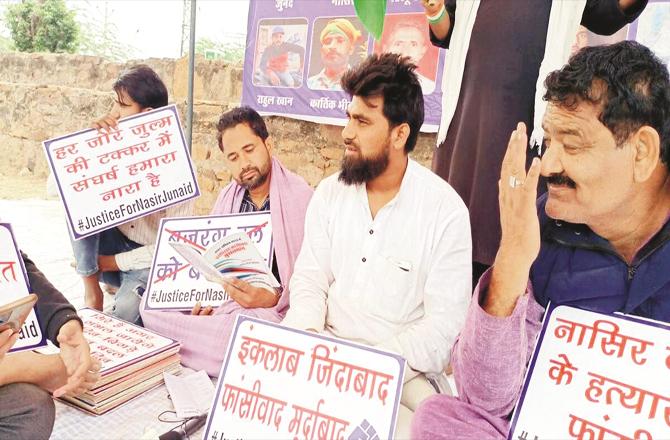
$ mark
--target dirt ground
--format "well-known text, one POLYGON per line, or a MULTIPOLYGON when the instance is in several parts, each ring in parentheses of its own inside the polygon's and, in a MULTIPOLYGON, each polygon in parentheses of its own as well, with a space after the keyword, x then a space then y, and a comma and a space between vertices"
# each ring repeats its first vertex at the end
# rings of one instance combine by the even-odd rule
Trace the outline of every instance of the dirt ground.
POLYGON ((31 199, 46 199, 46 178, 36 178, 32 176, 26 176, 22 177, 16 176, 0 176, 0 199, 8 200, 31 199))

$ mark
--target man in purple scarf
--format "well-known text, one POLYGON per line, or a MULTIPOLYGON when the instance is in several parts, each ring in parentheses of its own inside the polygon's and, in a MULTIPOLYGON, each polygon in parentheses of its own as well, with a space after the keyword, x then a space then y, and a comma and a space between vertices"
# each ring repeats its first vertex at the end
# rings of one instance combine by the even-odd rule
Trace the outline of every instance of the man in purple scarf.
POLYGON ((572 57, 566 66, 549 74, 545 82, 548 105, 543 122, 545 136, 542 159, 535 158, 529 171, 525 173, 526 127, 520 122, 510 139, 498 182, 502 238, 493 267, 483 275, 475 292, 465 324, 452 351, 452 362, 459 398, 437 396, 426 399, 414 414, 411 438, 475 439, 506 438, 509 428, 509 418, 518 399, 529 357, 532 353, 546 304, 569 305, 606 313, 623 312, 670 323, 670 102, 670 84, 667 67, 647 48, 629 40, 613 45, 585 48, 572 57), (546 176, 548 192, 536 202, 538 175, 546 176))
POLYGON ((288 283, 293 272, 294 263, 302 244, 305 213, 313 191, 303 179, 283 167, 279 161, 272 157, 273 141, 261 116, 250 107, 240 107, 223 114, 217 124, 219 148, 223 151, 226 164, 234 180, 222 190, 211 213, 217 215, 270 210, 273 228, 274 254, 272 272, 284 287, 283 292, 272 292, 235 279, 225 289, 232 299, 217 309, 195 307, 191 314, 176 312, 141 310, 144 326, 181 342, 182 364, 195 369, 203 369, 211 376, 217 376, 226 351, 228 341, 237 315, 242 314, 274 322, 280 322, 289 307, 288 283))

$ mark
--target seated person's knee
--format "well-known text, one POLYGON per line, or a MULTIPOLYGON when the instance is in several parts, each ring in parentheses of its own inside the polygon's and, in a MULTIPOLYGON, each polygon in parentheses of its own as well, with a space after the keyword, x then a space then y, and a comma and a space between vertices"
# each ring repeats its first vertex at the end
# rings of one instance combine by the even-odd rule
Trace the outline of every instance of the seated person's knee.
POLYGON ((55 418, 55 406, 51 394, 35 385, 24 383, 13 383, 2 387, 2 393, 5 404, 11 404, 11 410, 6 406, 0 416, 0 437, 4 438, 25 439, 48 439, 52 431, 55 418), (6 433, 10 437, 5 437, 6 433))

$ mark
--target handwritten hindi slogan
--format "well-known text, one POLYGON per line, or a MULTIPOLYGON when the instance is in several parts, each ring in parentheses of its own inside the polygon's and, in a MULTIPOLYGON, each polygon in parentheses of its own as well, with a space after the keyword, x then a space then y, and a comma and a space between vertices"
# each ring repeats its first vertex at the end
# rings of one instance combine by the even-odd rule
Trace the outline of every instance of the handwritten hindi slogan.
POLYGON ((299 331, 244 316, 239 316, 219 378, 217 389, 207 422, 203 439, 214 440, 245 438, 281 439, 359 440, 381 438, 393 438, 402 385, 405 360, 398 355, 310 332, 299 331))
POLYGON ((226 236, 241 232, 246 232, 271 269, 273 248, 271 215, 269 211, 216 216, 162 219, 147 289, 146 309, 183 310, 191 310, 198 301, 204 306, 219 306, 229 299, 223 287, 218 283, 210 282, 168 243, 173 242, 188 243, 203 251, 226 236))
POLYGON ((84 324, 84 335, 90 346, 92 357, 98 359, 101 363, 101 376, 113 373, 119 367, 132 361, 138 362, 161 350, 178 345, 176 341, 145 330, 141 327, 111 317, 105 314, 85 307, 77 312, 84 324))
POLYGON ((164 208, 199 196, 199 190, 175 105, 121 119, 116 130, 109 132, 90 129, 45 141, 44 146, 51 170, 55 177, 74 239, 79 239, 164 208))
POLYGON ((622 315, 607 315, 559 305, 548 312, 525 382, 520 401, 515 411, 508 439, 522 440, 563 439, 594 440, 598 439, 643 440, 670 438, 670 325, 622 315))
MULTIPOLYGON (((6 223, 0 223, 0 305, 7 304, 31 293, 22 259, 16 244, 10 224, 6 223)), ((36 314, 33 308, 21 329, 19 338, 11 350, 11 352, 31 349, 46 345, 46 339, 42 334, 36 314)))

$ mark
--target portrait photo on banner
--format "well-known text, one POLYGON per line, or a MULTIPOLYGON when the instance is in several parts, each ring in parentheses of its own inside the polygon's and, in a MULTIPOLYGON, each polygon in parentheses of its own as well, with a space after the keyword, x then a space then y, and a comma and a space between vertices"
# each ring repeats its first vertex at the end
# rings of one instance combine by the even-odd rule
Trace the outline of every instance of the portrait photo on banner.
POLYGON ((260 86, 297 88, 303 85, 303 76, 305 55, 307 42, 308 26, 307 20, 303 18, 295 18, 291 19, 264 19, 259 21, 257 25, 257 34, 253 68, 253 85, 260 86))
POLYGON ((390 52, 408 56, 417 67, 416 71, 424 95, 429 95, 435 91, 438 62, 439 49, 430 42, 428 24, 423 13, 406 13, 401 14, 386 14, 381 41, 374 41, 374 53, 390 52))
POLYGON ((316 19, 313 25, 311 39, 311 48, 309 56, 309 76, 306 85, 313 90, 332 90, 341 91, 340 78, 346 70, 360 63, 368 54, 368 45, 369 35, 358 18, 353 16, 345 17, 321 17, 316 19))

